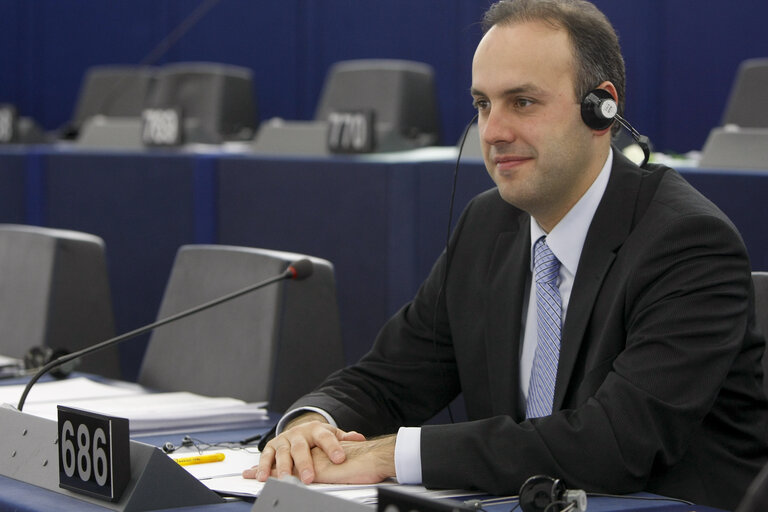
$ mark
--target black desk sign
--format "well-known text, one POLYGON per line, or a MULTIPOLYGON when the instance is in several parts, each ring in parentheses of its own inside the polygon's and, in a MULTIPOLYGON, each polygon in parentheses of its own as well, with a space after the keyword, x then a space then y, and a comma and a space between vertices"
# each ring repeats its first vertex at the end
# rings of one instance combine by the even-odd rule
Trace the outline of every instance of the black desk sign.
POLYGON ((107 416, 58 405, 59 463, 59 486, 74 492, 109 501, 118 501, 130 478, 129 428, 127 419, 107 416))
POLYGON ((374 125, 374 111, 369 109, 364 111, 344 112, 332 112, 328 118, 328 127, 327 142, 328 150, 332 153, 371 153, 375 148, 374 125))
POLYGON ((0 104, 0 143, 10 143, 14 141, 16 137, 16 128, 17 112, 15 107, 10 104, 0 104))
POLYGON ((175 108, 149 108, 142 111, 142 122, 141 139, 144 144, 150 146, 173 146, 181 144, 182 140, 182 114, 181 109, 175 108))

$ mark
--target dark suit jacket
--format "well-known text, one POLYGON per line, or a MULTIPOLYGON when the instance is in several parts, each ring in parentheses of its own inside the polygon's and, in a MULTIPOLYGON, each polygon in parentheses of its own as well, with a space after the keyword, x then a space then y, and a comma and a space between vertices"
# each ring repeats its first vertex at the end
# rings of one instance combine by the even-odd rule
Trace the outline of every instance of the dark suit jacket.
POLYGON ((552 416, 525 421, 519 379, 522 310, 530 271, 530 216, 503 201, 495 188, 472 199, 453 233, 448 276, 442 281, 447 258, 443 254, 414 298, 383 327, 370 353, 355 365, 332 375, 319 389, 294 404, 320 406, 332 414, 342 428, 372 435, 395 432, 400 425, 420 425, 463 391, 469 422, 423 427, 421 445, 423 482, 432 487, 478 488, 494 494, 515 494, 525 479, 537 473, 562 478, 569 487, 620 494, 643 490, 723 508, 733 508, 768 457, 766 445, 768 411, 762 389, 761 359, 764 343, 755 330, 749 260, 741 237, 726 216, 669 168, 653 167, 651 171, 641 170, 616 152, 609 183, 588 232, 572 290, 563 333, 552 416))

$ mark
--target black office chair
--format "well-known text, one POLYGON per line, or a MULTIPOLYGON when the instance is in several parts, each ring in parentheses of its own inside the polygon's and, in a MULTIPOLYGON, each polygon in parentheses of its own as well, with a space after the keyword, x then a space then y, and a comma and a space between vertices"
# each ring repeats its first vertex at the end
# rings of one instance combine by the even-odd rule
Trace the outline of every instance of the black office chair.
MULTIPOLYGON (((71 352, 105 340, 114 336, 113 312, 105 258, 104 242, 99 237, 81 232, 20 225, 0 224, 0 330, 0 353, 13 358, 26 359, 30 366, 37 366, 61 351, 71 352)), ((121 376, 117 347, 85 357, 78 370, 116 378, 121 376)))
MULTIPOLYGON (((755 309, 757 326, 763 335, 764 339, 768 339, 768 272, 762 272, 756 271, 752 273, 752 277, 755 294, 755 309)), ((768 350, 763 359, 764 365, 764 387, 768 396, 768 350)))
POLYGON ((71 122, 60 134, 61 138, 68 139, 76 138, 83 124, 95 116, 102 116, 114 118, 140 118, 150 92, 155 82, 156 68, 148 66, 110 65, 92 67, 87 70, 82 82, 77 102, 71 122))
POLYGON ((326 121, 333 112, 371 110, 375 111, 377 150, 385 151, 435 145, 440 142, 440 125, 433 70, 428 64, 404 60, 367 59, 344 61, 334 64, 328 72, 315 115, 315 120, 326 121))
MULTIPOLYGON (((768 503, 768 465, 758 475, 750 485, 736 512, 764 512, 768 503)), ((768 272, 756 272, 751 273, 755 292, 755 308, 757 325, 764 337, 768 334, 768 272)), ((768 354, 764 354, 763 358, 764 378, 764 388, 768 395, 768 354)))
MULTIPOLYGON (((314 264, 312 276, 300 281, 284 280, 155 330, 144 357, 138 382, 152 388, 167 391, 187 391, 209 396, 228 396, 251 402, 268 401, 270 410, 282 411, 302 395, 310 391, 333 371, 342 367, 344 362, 339 323, 333 267, 328 261, 310 257, 314 264)), ((189 245, 179 248, 158 316, 163 318, 238 290, 284 272, 289 264, 302 256, 296 254, 252 248, 217 245, 189 245)))
POLYGON ((183 142, 218 143, 225 141, 250 140, 254 135, 257 124, 256 104, 251 71, 243 67, 216 63, 200 62, 186 62, 165 65, 158 70, 156 85, 148 99, 146 107, 163 109, 174 108, 180 109, 183 117, 183 142))

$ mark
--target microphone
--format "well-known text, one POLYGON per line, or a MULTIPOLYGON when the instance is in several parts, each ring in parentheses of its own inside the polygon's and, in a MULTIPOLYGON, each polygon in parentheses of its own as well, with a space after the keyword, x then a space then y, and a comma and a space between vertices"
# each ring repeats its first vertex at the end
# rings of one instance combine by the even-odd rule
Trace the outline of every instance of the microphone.
POLYGON ((310 276, 313 272, 313 262, 307 258, 303 258, 294 262, 287 268, 285 272, 291 274, 285 277, 287 278, 297 280, 302 280, 310 276))
POLYGON ((129 332, 85 348, 78 351, 63 355, 49 362, 39 369, 27 384, 21 396, 17 409, 21 411, 31 388, 44 374, 73 360, 145 333, 151 330, 231 300, 279 281, 287 279, 296 280, 302 280, 310 276, 313 271, 313 263, 308 258, 302 258, 290 264, 284 272, 278 275, 202 304, 180 312, 129 332))

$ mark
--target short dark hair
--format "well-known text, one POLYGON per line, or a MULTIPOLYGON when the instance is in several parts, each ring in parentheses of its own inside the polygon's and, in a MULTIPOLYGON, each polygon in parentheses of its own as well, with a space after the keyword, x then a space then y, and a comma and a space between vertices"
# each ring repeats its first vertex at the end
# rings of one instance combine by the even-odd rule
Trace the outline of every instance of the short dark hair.
POLYGON ((619 101, 619 113, 623 114, 625 99, 625 89, 626 79, 624 62, 616 32, 606 16, 591 3, 583 0, 501 0, 489 7, 484 16, 482 25, 484 34, 495 25, 510 25, 522 22, 541 21, 566 31, 571 41, 576 63, 575 78, 575 94, 578 102, 590 91, 604 81, 611 81, 616 89, 619 101))

